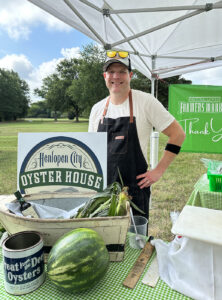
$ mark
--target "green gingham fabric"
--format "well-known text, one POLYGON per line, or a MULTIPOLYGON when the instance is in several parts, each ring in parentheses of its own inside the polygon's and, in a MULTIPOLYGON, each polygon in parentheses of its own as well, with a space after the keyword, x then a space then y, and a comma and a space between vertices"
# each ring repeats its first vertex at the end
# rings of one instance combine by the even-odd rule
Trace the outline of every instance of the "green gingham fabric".
POLYGON ((46 275, 46 281, 36 290, 28 294, 20 296, 14 296, 7 293, 4 288, 4 278, 2 258, 2 252, 0 258, 0 299, 3 300, 19 299, 36 300, 45 300, 43 299, 52 300, 92 300, 120 300, 124 299, 129 300, 144 300, 148 299, 157 300, 187 300, 192 299, 181 294, 171 289, 160 279, 154 289, 142 283, 142 279, 149 267, 151 262, 156 254, 154 253, 151 258, 137 284, 135 288, 131 289, 124 287, 122 283, 128 274, 141 251, 129 247, 128 238, 127 236, 126 250, 123 262, 110 262, 108 271, 103 279, 94 287, 88 291, 77 294, 62 292, 55 287, 46 275))
POLYGON ((187 205, 202 207, 211 209, 222 210, 222 192, 213 192, 209 190, 209 181, 207 177, 207 173, 201 176, 201 177, 194 186, 194 189, 189 199, 188 200, 187 205))

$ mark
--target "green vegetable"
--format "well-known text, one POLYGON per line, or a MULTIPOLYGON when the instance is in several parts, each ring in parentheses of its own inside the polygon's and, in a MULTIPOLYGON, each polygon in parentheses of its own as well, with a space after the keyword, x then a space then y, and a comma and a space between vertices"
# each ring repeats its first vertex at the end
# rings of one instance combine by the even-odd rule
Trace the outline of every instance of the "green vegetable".
POLYGON ((102 210, 97 213, 96 217, 107 217, 109 212, 109 208, 106 208, 102 210))
POLYGON ((76 292, 81 292, 93 287, 103 278, 107 271, 109 263, 109 254, 102 238, 97 232, 91 229, 83 228, 78 228, 69 232, 60 238, 53 246, 49 254, 47 266, 48 275, 53 284, 63 291, 76 292))
POLYGON ((109 209, 109 208, 111 200, 112 199, 108 199, 107 201, 100 206, 89 216, 90 218, 96 216, 101 212, 103 211, 107 211, 107 214, 109 209))
MULTIPOLYGON (((145 214, 142 210, 137 207, 136 204, 134 204, 132 200, 131 201, 132 197, 128 197, 128 201, 129 201, 131 206, 136 210, 143 214, 145 214)), ((123 189, 124 189, 124 185, 122 177, 120 172, 119 167, 117 169, 119 176, 123 189)), ((128 193, 128 190, 127 191, 128 193)))
POLYGON ((90 216, 90 214, 94 212, 99 206, 105 202, 110 198, 110 194, 106 192, 102 192, 104 193, 98 193, 92 198, 88 201, 87 201, 85 205, 78 210, 76 218, 86 218, 90 216))
POLYGON ((130 198, 129 200, 130 204, 134 209, 138 211, 142 214, 145 214, 144 211, 143 211, 134 203, 133 202, 130 198))
POLYGON ((111 203, 109 207, 108 215, 111 216, 115 216, 116 208, 118 203, 117 200, 117 196, 114 192, 111 197, 111 203))
MULTIPOLYGON (((76 218, 86 218, 112 216, 121 216, 126 215, 127 211, 127 201, 129 201, 132 206, 141 213, 145 213, 141 210, 132 202, 131 197, 128 193, 128 187, 124 186, 122 187, 120 183, 114 182, 108 186, 103 192, 98 193, 85 203, 85 205, 78 210, 76 218)), ((120 175, 121 183, 122 179, 120 175)))
POLYGON ((128 187, 123 187, 122 191, 119 193, 118 198, 118 204, 116 208, 115 215, 117 216, 121 216, 126 215, 127 209, 127 202, 130 198, 130 196, 128 194, 128 187))

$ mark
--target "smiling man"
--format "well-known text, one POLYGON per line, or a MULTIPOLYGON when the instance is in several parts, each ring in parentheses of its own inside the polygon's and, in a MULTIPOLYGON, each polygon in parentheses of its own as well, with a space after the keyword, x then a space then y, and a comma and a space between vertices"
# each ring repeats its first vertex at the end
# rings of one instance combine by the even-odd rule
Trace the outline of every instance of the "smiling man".
MULTIPOLYGON (((182 128, 174 118, 163 106, 157 99, 150 94, 130 89, 130 82, 133 74, 131 68, 131 62, 127 51, 108 51, 106 60, 103 69, 105 82, 110 94, 108 97, 95 104, 92 108, 89 121, 89 132, 107 132, 108 151, 107 156, 108 165, 107 168, 107 183, 110 184, 115 181, 120 181, 118 170, 119 169, 125 186, 129 186, 129 193, 132 197, 132 201, 144 212, 148 219, 149 210, 150 186, 159 180, 167 168, 179 152, 182 144, 185 138, 185 134, 182 128), (162 157, 156 167, 152 170, 148 170, 147 150, 153 127, 168 136, 168 142, 162 157)), ((139 214, 135 210, 133 214, 139 214)))

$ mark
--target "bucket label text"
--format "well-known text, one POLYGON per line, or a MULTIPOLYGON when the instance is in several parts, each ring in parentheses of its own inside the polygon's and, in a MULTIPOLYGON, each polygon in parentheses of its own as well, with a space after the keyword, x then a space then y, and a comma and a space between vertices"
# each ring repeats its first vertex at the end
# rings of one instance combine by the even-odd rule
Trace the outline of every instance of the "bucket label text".
POLYGON ((5 279, 8 283, 16 285, 29 283, 30 282, 36 279, 42 275, 44 271, 44 256, 42 248, 41 250, 34 254, 34 255, 23 258, 17 258, 11 259, 13 258, 4 257, 4 261, 5 279))

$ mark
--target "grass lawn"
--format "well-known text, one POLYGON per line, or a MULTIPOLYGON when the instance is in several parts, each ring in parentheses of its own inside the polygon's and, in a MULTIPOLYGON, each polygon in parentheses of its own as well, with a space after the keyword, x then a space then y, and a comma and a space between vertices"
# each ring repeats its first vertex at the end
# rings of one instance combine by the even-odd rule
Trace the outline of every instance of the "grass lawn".
MULTIPOLYGON (((200 160, 203 157, 213 159, 222 160, 222 154, 213 154, 183 153, 181 152, 162 177, 161 180, 152 186, 152 200, 149 223, 149 234, 156 238, 160 238, 168 241, 172 239, 171 229, 172 225, 170 219, 170 211, 180 211, 186 203, 193 189, 194 184, 202 174, 206 173, 206 169, 200 160)), ((88 128, 88 119, 80 119, 79 123, 67 120, 60 119, 56 122, 50 119, 27 119, 15 122, 4 122, 0 123, 0 194, 12 194, 16 189, 17 165, 17 136, 18 132, 86 132, 88 128)), ((161 134, 159 146, 159 157, 160 159, 168 138, 161 134)))

